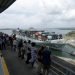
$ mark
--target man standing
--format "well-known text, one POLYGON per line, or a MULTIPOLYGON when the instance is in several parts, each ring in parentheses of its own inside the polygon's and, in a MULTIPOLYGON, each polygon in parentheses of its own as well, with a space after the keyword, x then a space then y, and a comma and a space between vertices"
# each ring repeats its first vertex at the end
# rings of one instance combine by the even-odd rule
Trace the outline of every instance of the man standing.
POLYGON ((23 46, 23 40, 21 38, 18 44, 18 57, 21 57, 21 50, 23 46))
POLYGON ((51 52, 47 46, 42 53, 42 58, 43 70, 43 75, 47 75, 49 74, 49 70, 51 63, 51 52), (46 73, 47 70, 47 74, 46 73))
POLYGON ((29 60, 31 59, 31 42, 32 41, 28 40, 27 47, 27 55, 26 64, 29 64, 29 60))

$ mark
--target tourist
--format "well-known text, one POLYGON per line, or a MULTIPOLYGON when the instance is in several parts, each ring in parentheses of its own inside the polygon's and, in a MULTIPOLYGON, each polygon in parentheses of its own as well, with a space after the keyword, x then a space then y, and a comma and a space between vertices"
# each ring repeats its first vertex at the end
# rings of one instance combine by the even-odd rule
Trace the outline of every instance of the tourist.
POLYGON ((24 56, 26 52, 27 48, 27 42, 25 41, 23 42, 22 53, 22 59, 24 59, 24 56))
POLYGON ((13 39, 11 35, 9 38, 11 50, 13 50, 13 39))
POLYGON ((21 38, 20 41, 18 43, 18 57, 21 57, 21 50, 23 46, 23 40, 21 38))
POLYGON ((43 44, 38 51, 38 57, 37 55, 38 63, 38 71, 39 75, 43 74, 42 73, 41 70, 43 68, 42 65, 42 55, 43 51, 45 48, 45 46, 43 44))
POLYGON ((15 37, 13 40, 13 50, 16 51, 17 43, 17 41, 15 37))
POLYGON ((27 58, 26 63, 29 64, 29 60, 31 59, 31 42, 32 41, 28 40, 27 47, 27 58))
POLYGON ((31 49, 31 58, 30 61, 33 68, 34 66, 34 64, 37 58, 37 48, 35 47, 36 45, 36 43, 32 42, 31 45, 32 46, 31 49))
POLYGON ((43 70, 43 75, 47 75, 49 74, 49 70, 51 63, 51 52, 47 46, 42 53, 42 58, 43 70), (47 70, 47 74, 46 73, 47 70))
POLYGON ((3 34, 2 39, 2 50, 6 50, 6 44, 5 46, 6 42, 6 39, 5 34, 3 34))
POLYGON ((2 50, 2 39, 0 35, 0 50, 2 50))
POLYGON ((6 47, 8 51, 8 47, 10 43, 9 38, 9 37, 6 33, 6 47))

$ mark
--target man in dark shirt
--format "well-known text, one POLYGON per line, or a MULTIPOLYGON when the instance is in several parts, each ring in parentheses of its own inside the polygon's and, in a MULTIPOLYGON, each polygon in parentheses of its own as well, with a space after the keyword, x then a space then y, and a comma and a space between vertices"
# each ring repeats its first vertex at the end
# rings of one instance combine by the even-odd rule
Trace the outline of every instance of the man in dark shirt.
POLYGON ((18 57, 21 57, 21 49, 23 46, 23 40, 21 38, 18 44, 18 57))
POLYGON ((45 75, 45 74, 47 70, 47 75, 49 74, 49 70, 51 63, 51 51, 46 47, 42 53, 42 58, 43 70, 43 75, 45 75))

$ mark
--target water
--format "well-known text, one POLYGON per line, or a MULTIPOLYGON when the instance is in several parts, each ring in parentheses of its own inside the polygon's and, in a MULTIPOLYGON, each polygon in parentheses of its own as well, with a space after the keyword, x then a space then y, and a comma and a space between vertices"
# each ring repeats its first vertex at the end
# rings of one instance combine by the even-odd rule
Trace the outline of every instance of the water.
MULTIPOLYGON (((45 28, 44 30, 48 32, 54 32, 58 34, 64 34, 62 35, 68 34, 66 33, 73 31, 71 30, 62 30, 54 28, 45 28)), ((12 34, 12 30, 6 30, 8 29, 4 30, 1 29, 0 32, 3 32, 10 35, 12 34)))
POLYGON ((1 29, 0 32, 7 33, 5 34, 12 35, 12 30, 6 30, 8 29, 4 30, 1 29))
POLYGON ((68 34, 66 33, 73 31, 71 30, 62 30, 54 28, 48 28, 43 30, 50 32, 54 32, 58 34, 64 34, 62 35, 68 34))

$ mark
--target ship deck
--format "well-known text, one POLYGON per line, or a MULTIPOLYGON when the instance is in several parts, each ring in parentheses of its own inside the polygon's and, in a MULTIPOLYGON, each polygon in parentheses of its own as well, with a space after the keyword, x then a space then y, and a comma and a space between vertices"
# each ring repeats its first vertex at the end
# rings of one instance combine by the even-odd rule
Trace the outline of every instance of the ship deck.
MULTIPOLYGON (((36 65, 33 69, 31 66, 32 65, 28 65, 25 63, 25 59, 23 60, 20 58, 18 58, 17 53, 18 52, 7 50, 3 50, 2 52, 3 56, 4 57, 0 58, 0 75, 38 75, 37 72, 37 67, 36 65), (4 65, 5 66, 2 65, 3 63, 4 65)), ((74 63, 72 64, 68 62, 67 62, 59 57, 57 57, 53 56, 52 59, 52 65, 51 66, 49 75, 61 75, 59 74, 64 75, 69 75, 66 73, 70 73, 74 75, 75 75, 75 71, 74 73, 75 69, 75 64, 74 63)))
MULTIPOLYGON (((13 51, 3 51, 2 54, 3 52, 3 56, 6 62, 7 67, 9 72, 9 75, 38 75, 37 72, 37 68, 33 67, 35 68, 32 68, 31 65, 27 65, 25 62, 25 60, 23 60, 17 57, 17 53, 13 51)), ((4 75, 2 74, 0 74, 0 75, 4 75)), ((51 75, 53 74, 48 74, 51 75)))
POLYGON ((25 61, 18 58, 16 52, 7 51, 3 51, 3 55, 6 62, 6 64, 8 68, 9 74, 12 75, 36 75, 36 72, 33 71, 36 69, 32 69, 29 65, 25 64, 25 61))

